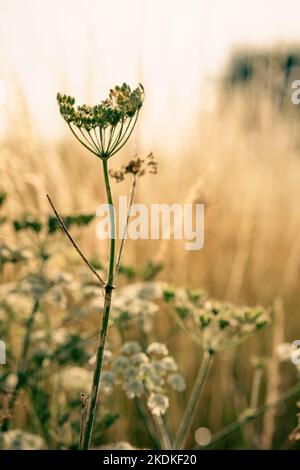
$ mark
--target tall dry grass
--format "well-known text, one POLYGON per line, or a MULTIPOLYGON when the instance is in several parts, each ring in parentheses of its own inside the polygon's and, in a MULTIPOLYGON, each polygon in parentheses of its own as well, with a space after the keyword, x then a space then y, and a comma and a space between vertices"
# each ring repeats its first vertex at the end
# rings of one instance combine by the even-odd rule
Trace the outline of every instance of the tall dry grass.
MULTIPOLYGON (((272 306, 275 299, 279 299, 284 318, 279 320, 286 336, 279 335, 282 340, 289 341, 300 338, 300 292, 299 285, 300 263, 300 138, 297 112, 289 106, 279 109, 263 93, 259 94, 255 88, 233 92, 229 97, 220 94, 218 104, 214 111, 199 114, 197 122, 193 122, 194 138, 184 154, 164 155, 163 149, 157 157, 160 166, 158 177, 145 179, 137 192, 137 201, 158 202, 205 202, 205 247, 200 252, 187 252, 180 241, 140 241, 127 244, 126 261, 133 264, 152 259, 163 262, 165 266, 159 277, 179 285, 201 286, 213 296, 234 301, 272 306)), ((31 126, 29 112, 23 104, 17 117, 8 116, 11 121, 10 131, 2 137, 0 165, 1 184, 10 196, 7 204, 11 214, 16 215, 27 210, 44 213, 49 211, 45 196, 46 192, 52 195, 61 212, 78 209, 93 211, 98 203, 104 200, 104 188, 99 186, 99 161, 91 157, 68 136, 56 142, 41 141, 31 126)), ((219 359, 211 374, 204 398, 206 405, 199 413, 198 424, 209 425, 212 430, 217 430, 247 403, 253 373, 249 359, 252 354, 268 356, 272 354, 272 333, 270 328, 243 346, 234 361, 227 355, 219 359)), ((197 350, 183 334, 172 342, 176 357, 187 373, 188 390, 192 382, 199 359, 197 350)), ((130 418, 114 430, 114 438, 124 438, 124 432, 137 437, 137 430, 132 428, 133 408, 123 406, 130 418)), ((103 256, 107 247, 99 243, 92 228, 88 239, 83 241, 83 246, 88 253, 103 256)), ((277 441, 283 443, 293 425, 295 413, 292 406, 277 434, 277 441)), ((265 421, 265 444, 269 447, 276 431, 276 418, 273 414, 271 421, 265 421)), ((291 369, 280 377, 274 360, 272 365, 276 370, 276 387, 285 387, 292 373, 291 369)), ((159 338, 169 331, 171 318, 163 318, 156 333, 159 338)), ((129 145, 120 157, 120 161, 130 157, 135 149, 129 145)), ((181 402, 174 404, 174 422, 182 407, 181 402)), ((126 185, 120 185, 115 188, 119 195, 127 190, 126 185)), ((113 167, 119 167, 119 162, 114 158, 113 167)))

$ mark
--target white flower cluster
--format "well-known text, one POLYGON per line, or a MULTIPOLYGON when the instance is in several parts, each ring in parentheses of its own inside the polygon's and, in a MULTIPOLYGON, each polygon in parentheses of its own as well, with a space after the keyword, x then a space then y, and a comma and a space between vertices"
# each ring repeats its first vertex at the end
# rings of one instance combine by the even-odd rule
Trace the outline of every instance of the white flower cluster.
POLYGON ((121 288, 115 297, 111 314, 111 322, 116 326, 127 329, 134 324, 139 326, 144 333, 149 333, 153 327, 153 319, 158 310, 158 306, 153 301, 162 297, 164 284, 157 282, 144 282, 142 283, 137 283, 121 288))
POLYGON ((28 433, 18 429, 13 429, 4 433, 0 433, 0 448, 4 450, 42 450, 46 448, 45 444, 43 440, 40 436, 34 434, 28 433))
POLYGON ((102 373, 101 382, 102 391, 111 392, 114 385, 120 384, 129 399, 144 397, 146 399, 149 410, 155 415, 161 415, 165 414, 169 406, 169 399, 167 395, 168 385, 175 391, 182 392, 185 388, 185 381, 182 375, 178 371, 178 367, 175 361, 169 354, 167 347, 162 343, 155 342, 150 344, 144 352, 139 342, 130 341, 123 344, 118 355, 109 357, 110 367, 102 373))
POLYGON ((295 343, 282 343, 277 346, 276 351, 278 357, 280 362, 290 362, 295 365, 295 366, 299 374, 300 372, 300 349, 298 346, 298 341, 295 341, 295 343))
POLYGON ((80 393, 84 392, 88 393, 89 391, 92 380, 92 373, 81 367, 73 366, 68 366, 61 370, 58 374, 58 378, 60 385, 66 393, 72 393, 74 392, 79 395, 80 393))

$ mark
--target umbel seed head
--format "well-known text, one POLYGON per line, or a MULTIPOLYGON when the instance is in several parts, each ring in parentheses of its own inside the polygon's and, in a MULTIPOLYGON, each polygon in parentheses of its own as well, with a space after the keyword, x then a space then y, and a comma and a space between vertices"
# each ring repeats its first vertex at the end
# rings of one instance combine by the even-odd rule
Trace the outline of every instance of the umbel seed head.
POLYGON ((142 106, 144 98, 144 87, 140 84, 133 92, 128 84, 125 83, 110 90, 108 98, 104 100, 99 104, 92 106, 85 105, 75 106, 75 99, 70 96, 57 93, 57 99, 59 106, 60 113, 74 135, 86 148, 99 157, 104 159, 108 159, 122 148, 129 138, 136 124, 139 112, 142 106))

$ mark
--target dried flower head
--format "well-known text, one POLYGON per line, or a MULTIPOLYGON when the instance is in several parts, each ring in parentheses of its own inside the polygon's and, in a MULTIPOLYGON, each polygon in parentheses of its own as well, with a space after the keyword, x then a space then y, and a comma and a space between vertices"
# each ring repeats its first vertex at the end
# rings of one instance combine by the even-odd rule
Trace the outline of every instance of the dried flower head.
POLYGON ((57 93, 57 99, 61 115, 68 125, 70 129, 77 139, 89 150, 97 156, 104 159, 108 159, 122 148, 129 138, 136 124, 139 112, 142 106, 144 98, 144 90, 141 84, 133 91, 125 82, 123 85, 110 90, 108 98, 99 104, 92 106, 85 105, 75 106, 75 98, 57 93))
POLYGON ((140 177, 146 174, 157 174, 157 162, 152 152, 143 159, 136 157, 131 160, 126 164, 122 166, 120 170, 110 170, 110 176, 116 180, 116 182, 122 182, 127 174, 130 174, 136 177, 140 177))

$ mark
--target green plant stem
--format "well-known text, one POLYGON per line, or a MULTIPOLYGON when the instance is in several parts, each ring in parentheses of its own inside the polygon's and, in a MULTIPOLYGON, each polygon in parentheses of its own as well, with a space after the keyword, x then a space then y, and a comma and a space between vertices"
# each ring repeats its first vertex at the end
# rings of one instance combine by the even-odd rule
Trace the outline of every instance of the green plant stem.
POLYGON ((175 440, 175 449, 183 449, 189 434, 190 428, 193 422, 203 387, 204 384, 214 357, 212 352, 205 351, 204 354, 203 360, 199 369, 197 377, 191 394, 180 426, 175 440))
POLYGON ((160 443, 157 436, 157 432, 155 428, 152 420, 148 415, 149 411, 140 398, 135 398, 135 404, 137 412, 145 427, 154 449, 160 449, 160 443))
POLYGON ((130 194, 129 204, 128 205, 126 219, 124 228, 120 245, 117 257, 116 264, 115 273, 115 277, 118 273, 120 268, 120 263, 123 250, 126 237, 126 234, 129 220, 130 216, 131 209, 133 202, 136 186, 136 175, 134 174, 133 176, 130 194))
MULTIPOLYGON (((8 407, 9 414, 10 416, 14 408, 16 399, 19 391, 24 387, 26 380, 26 375, 28 356, 29 349, 34 322, 37 311, 38 312, 40 304, 40 299, 36 298, 33 303, 32 309, 26 324, 26 333, 23 342, 16 374, 17 376, 17 381, 15 386, 12 392, 8 407)), ((3 421, 2 430, 5 431, 9 429, 10 423, 10 417, 9 417, 3 421)))
POLYGON ((161 438, 162 448, 165 450, 172 450, 173 447, 171 441, 168 431, 162 416, 158 415, 153 417, 155 422, 161 438))
POLYGON ((58 212, 50 196, 47 194, 46 196, 48 200, 55 215, 55 216, 59 223, 61 228, 64 232, 77 252, 84 262, 95 276, 99 282, 101 286, 105 286, 105 283, 97 271, 92 265, 87 258, 83 253, 79 247, 75 242, 69 231, 66 226, 62 218, 58 212))
POLYGON ((93 427, 97 404, 97 400, 103 362, 103 358, 107 333, 111 304, 112 294, 114 287, 113 283, 114 279, 115 247, 115 237, 116 233, 115 224, 115 215, 110 185, 107 161, 106 159, 102 159, 103 167, 103 171, 106 191, 107 201, 109 205, 110 225, 110 244, 109 263, 107 279, 104 289, 105 294, 104 299, 104 303, 103 314, 98 339, 98 343, 96 357, 96 362, 91 390, 88 403, 88 407, 81 448, 86 450, 89 448, 93 427))
POLYGON ((263 375, 263 370, 260 368, 256 368, 254 372, 254 374, 252 386, 250 401, 250 405, 251 409, 256 409, 258 404, 260 391, 261 383, 263 375))
POLYGON ((210 443, 207 448, 212 446, 221 440, 227 437, 247 424, 251 422, 255 419, 261 416, 267 412, 279 406, 295 396, 300 395, 300 383, 297 384, 288 389, 279 399, 273 402, 266 404, 260 406, 255 409, 249 409, 249 412, 241 416, 235 421, 222 429, 214 435, 210 443))
MULTIPOLYGON (((25 335, 23 341, 21 351, 18 362, 16 374, 17 376, 17 381, 15 386, 11 394, 11 398, 8 404, 8 409, 9 415, 4 421, 1 429, 4 431, 9 430, 11 415, 14 408, 16 399, 19 391, 25 387, 27 378, 26 376, 28 359, 33 329, 36 315, 40 308, 40 304, 42 299, 42 294, 35 296, 34 297, 32 308, 29 316, 26 323, 25 335)), ((45 239, 44 239, 40 248, 41 261, 40 266, 38 272, 38 276, 42 276, 44 268, 47 258, 44 256, 46 251, 45 249, 46 247, 48 235, 46 235, 45 239)))

